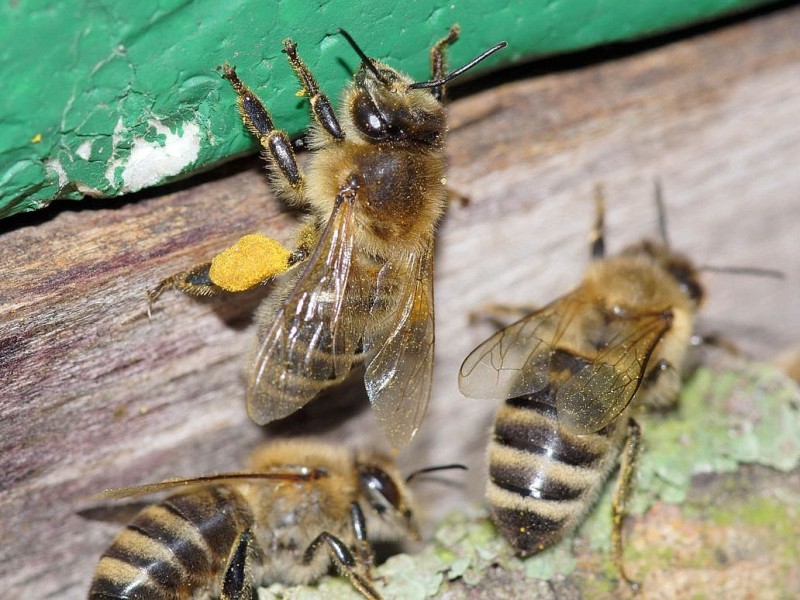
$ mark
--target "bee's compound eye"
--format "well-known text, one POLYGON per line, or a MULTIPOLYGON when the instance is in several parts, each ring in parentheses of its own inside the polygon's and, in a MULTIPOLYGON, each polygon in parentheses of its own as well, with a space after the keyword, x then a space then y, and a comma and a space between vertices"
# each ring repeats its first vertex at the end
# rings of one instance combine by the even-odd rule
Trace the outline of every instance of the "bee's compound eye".
POLYGON ((374 466, 364 466, 359 473, 362 485, 370 498, 373 507, 379 512, 383 512, 387 509, 386 502, 397 510, 400 502, 400 493, 395 483, 392 479, 386 472, 379 468, 374 466))
POLYGON ((362 93, 357 96, 353 106, 352 114, 355 125, 367 136, 373 138, 383 138, 386 134, 387 126, 382 115, 368 94, 362 93))
POLYGON ((682 292, 694 302, 698 304, 703 300, 703 289, 699 283, 695 269, 687 263, 683 261, 672 261, 667 265, 667 269, 670 273, 677 281, 682 292))

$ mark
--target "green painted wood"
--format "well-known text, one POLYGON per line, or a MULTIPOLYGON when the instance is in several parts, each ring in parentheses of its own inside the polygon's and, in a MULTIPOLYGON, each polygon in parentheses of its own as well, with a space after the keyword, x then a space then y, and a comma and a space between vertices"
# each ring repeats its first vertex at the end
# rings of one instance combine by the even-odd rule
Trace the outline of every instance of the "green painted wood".
POLYGON ((234 95, 215 69, 226 61, 236 66, 241 77, 258 91, 273 112, 277 125, 295 134, 307 125, 306 103, 294 96, 297 83, 281 52, 281 40, 290 35, 325 90, 334 98, 360 61, 341 37, 332 33, 338 27, 347 28, 369 54, 422 79, 428 75, 428 47, 454 23, 462 25, 462 39, 452 48, 450 65, 459 65, 501 39, 509 41, 509 48, 480 66, 481 70, 613 41, 634 39, 763 4, 770 0, 644 0, 637 2, 622 0, 451 0, 444 4, 429 1, 356 3, 351 0, 234 0, 223 3, 210 0, 167 0, 157 3, 11 0, 0 5, 0 76, 6 89, 0 97, 0 217, 41 208, 53 200, 125 194, 183 176, 253 149, 253 141, 244 131, 234 108, 234 95))

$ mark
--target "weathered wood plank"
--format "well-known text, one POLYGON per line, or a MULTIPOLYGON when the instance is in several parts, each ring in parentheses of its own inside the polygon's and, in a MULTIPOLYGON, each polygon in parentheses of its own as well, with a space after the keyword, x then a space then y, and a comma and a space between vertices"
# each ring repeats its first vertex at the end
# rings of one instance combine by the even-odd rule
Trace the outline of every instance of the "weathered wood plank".
MULTIPOLYGON (((494 405, 461 398, 454 381, 459 363, 488 330, 467 325, 467 313, 487 301, 543 303, 577 283, 586 260, 593 184, 606 184, 610 250, 655 231, 652 178, 663 180, 673 243, 702 263, 764 266, 784 270, 785 282, 709 274, 703 327, 724 332, 754 355, 767 358, 800 339, 800 302, 798 298, 800 215, 800 8, 790 9, 615 59, 546 72, 535 78, 523 68, 503 75, 488 88, 452 103, 449 184, 472 200, 467 207, 453 206, 440 232, 437 261, 437 367, 429 418, 401 461, 409 467, 458 459, 474 466, 467 490, 420 489, 429 498, 437 497, 437 512, 479 500, 483 492, 482 453, 494 405)), ((90 504, 84 498, 106 487, 234 468, 253 444, 282 430, 277 426, 264 432, 247 420, 243 405, 243 367, 252 342, 251 314, 258 295, 233 302, 199 301, 167 293, 148 320, 144 290, 164 276, 212 255, 247 231, 261 230, 288 241, 296 221, 271 197, 263 170, 249 159, 182 186, 117 205, 109 202, 53 213, 39 221, 15 220, 0 240, 0 259, 7 275, 0 296, 0 376, 4 392, 0 402, 0 580, 7 597, 78 598, 85 594, 95 561, 119 525, 87 521, 76 513, 90 504)), ((368 409, 356 389, 343 414, 319 402, 285 429, 380 443, 368 409)))

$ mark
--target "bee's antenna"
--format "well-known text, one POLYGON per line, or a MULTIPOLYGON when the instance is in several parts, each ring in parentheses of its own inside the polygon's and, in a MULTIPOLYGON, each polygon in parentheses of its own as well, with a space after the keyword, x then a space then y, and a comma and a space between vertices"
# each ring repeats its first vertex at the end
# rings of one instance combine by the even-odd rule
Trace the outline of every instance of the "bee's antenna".
POLYGON ((662 241, 668 249, 670 246, 667 230, 667 225, 666 210, 660 178, 656 177, 654 180, 654 194, 658 215, 659 230, 662 241))
POLYGON ((371 58, 368 57, 358 45, 352 37, 346 30, 339 28, 338 31, 348 42, 371 72, 375 75, 377 79, 383 83, 388 83, 379 72, 375 66, 371 58))
POLYGON ((435 80, 420 82, 416 82, 409 85, 409 89, 424 89, 441 87, 496 52, 507 46, 507 42, 503 41, 491 47, 480 55, 461 67, 444 76, 443 78, 435 80))
POLYGON ((432 472, 456 469, 467 470, 466 465, 454 463, 456 464, 450 464, 423 468, 413 472, 405 478, 407 484, 420 475, 432 472))
POLYGON ((601 259, 605 256, 605 197, 603 185, 599 183, 595 185, 594 192, 596 211, 595 223, 590 238, 590 249, 592 258, 601 259))
MULTIPOLYGON (((698 267, 698 271, 725 273, 739 275, 748 275, 766 277, 777 279, 785 279, 785 274, 781 270, 753 267, 723 266, 706 265, 698 267)), ((667 226, 666 211, 660 178, 654 178, 654 195, 658 212, 659 231, 665 246, 669 247, 669 242, 667 232, 667 226)))
POLYGON ((786 278, 785 273, 779 270, 755 267, 722 266, 708 265, 704 265, 697 268, 701 271, 723 273, 738 275, 748 275, 766 277, 782 280, 786 278))

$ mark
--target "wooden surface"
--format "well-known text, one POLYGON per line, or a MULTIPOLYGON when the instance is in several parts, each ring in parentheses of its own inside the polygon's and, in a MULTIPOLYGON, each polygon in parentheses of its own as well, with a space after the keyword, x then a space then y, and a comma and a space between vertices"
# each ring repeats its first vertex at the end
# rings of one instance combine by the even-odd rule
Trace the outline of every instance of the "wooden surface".
MULTIPOLYGON (((544 303, 576 284, 586 263, 594 184, 606 185, 610 251, 657 230, 652 190, 655 176, 663 181, 672 243, 702 264, 763 266, 783 270, 785 281, 710 274, 705 279, 709 298, 699 325, 706 331, 721 331, 754 356, 768 359, 800 340, 800 167, 800 8, 791 8, 599 61, 594 54, 501 74, 451 104, 449 185, 470 199, 468 206, 453 206, 440 230, 436 264, 437 364, 429 415, 416 441, 399 457, 404 469, 458 460, 473 467, 465 488, 419 487, 434 516, 481 500, 483 483, 482 454, 495 405, 459 396, 456 371, 465 354, 488 334, 487 328, 468 326, 467 313, 487 302, 544 303)), ((243 368, 253 340, 250 318, 259 298, 254 293, 237 301, 199 301, 174 293, 165 294, 148 320, 144 291, 164 276, 211 256, 246 232, 260 230, 289 241, 297 220, 272 198, 260 163, 250 158, 163 193, 52 210, 34 220, 10 220, 0 240, 0 262, 5 270, 0 319, 0 587, 5 598, 79 598, 85 595, 95 562, 120 525, 82 518, 78 512, 94 504, 86 498, 104 488, 236 468, 252 445, 277 434, 315 432, 325 437, 379 445, 380 438, 357 385, 284 424, 262 430, 247 420, 243 404, 243 368)))

